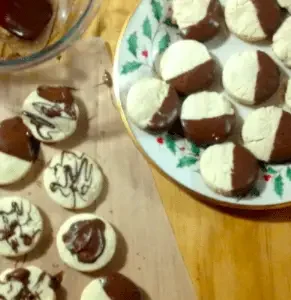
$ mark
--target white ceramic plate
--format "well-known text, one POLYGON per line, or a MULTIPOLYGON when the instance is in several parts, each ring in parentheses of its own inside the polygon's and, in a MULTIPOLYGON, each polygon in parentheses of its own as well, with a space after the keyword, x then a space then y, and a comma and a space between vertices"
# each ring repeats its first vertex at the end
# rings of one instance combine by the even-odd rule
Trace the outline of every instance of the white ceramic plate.
MULTIPOLYGON (((291 165, 272 165, 262 164, 260 177, 256 186, 252 192, 244 198, 229 198, 221 196, 211 191, 204 183, 199 172, 199 159, 203 150, 183 139, 177 140, 168 134, 164 134, 157 136, 151 135, 139 129, 127 120, 125 115, 125 120, 136 141, 142 148, 148 157, 152 161, 166 174, 182 185, 195 192, 216 200, 218 204, 237 206, 248 208, 263 208, 284 206, 291 202, 291 165)), ((180 38, 177 30, 171 23, 169 18, 171 0, 142 0, 140 4, 130 19, 119 42, 114 65, 114 88, 119 107, 124 108, 128 90, 132 84, 142 77, 157 75, 159 57, 169 45, 180 38)), ((240 40, 226 31, 222 31, 221 35, 205 44, 222 67, 227 59, 235 52, 253 48, 260 49, 268 53, 290 76, 291 74, 274 55, 269 44, 257 45, 249 44, 240 40)), ((243 119, 252 109, 235 103, 238 113, 243 119)))

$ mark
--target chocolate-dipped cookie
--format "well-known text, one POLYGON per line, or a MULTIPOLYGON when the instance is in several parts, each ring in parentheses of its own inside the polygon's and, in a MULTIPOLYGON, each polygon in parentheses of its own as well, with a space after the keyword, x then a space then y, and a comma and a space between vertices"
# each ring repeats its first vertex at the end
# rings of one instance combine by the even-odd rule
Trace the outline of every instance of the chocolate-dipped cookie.
POLYGON ((254 42, 263 40, 272 36, 280 25, 281 21, 281 12, 276 0, 227 0, 225 8, 225 17, 227 25, 230 31, 242 39, 250 42, 254 42))
POLYGON ((288 10, 289 13, 291 13, 291 0, 277 0, 277 1, 280 6, 281 7, 287 10, 288 10))
POLYGON ((174 87, 181 95, 188 95, 208 88, 213 83, 215 75, 215 63, 204 45, 194 40, 182 40, 174 43, 165 51, 161 59, 160 67, 160 71, 162 78, 174 87))
POLYGON ((21 256, 33 250, 39 241, 43 230, 43 223, 42 218, 37 208, 26 199, 13 196, 15 197, 7 197, 0 199, 0 255, 11 257, 21 256))
POLYGON ((167 130, 172 125, 179 115, 181 104, 178 95, 172 86, 161 80, 156 78, 145 78, 136 82, 130 89, 127 98, 126 111, 130 119, 139 127, 145 130, 156 131, 167 130))
POLYGON ((242 136, 245 147, 251 151, 257 159, 267 162, 279 163, 282 162, 291 162, 291 142, 290 138, 291 126, 291 114, 277 107, 270 106, 268 107, 260 108, 250 114, 245 120, 242 131, 242 136))
POLYGON ((197 145, 206 145, 223 142, 226 140, 231 133, 235 123, 235 113, 230 103, 220 94, 213 92, 200 92, 187 97, 183 103, 181 113, 181 119, 186 137, 192 141, 197 145))
POLYGON ((60 87, 40 86, 26 98, 23 104, 22 111, 22 120, 31 131, 35 138, 42 142, 53 143, 63 140, 71 136, 75 132, 77 125, 79 113, 79 109, 74 100, 71 88, 65 87, 60 87))
POLYGON ((119 273, 114 273, 109 275, 97 278, 90 283, 84 290, 81 297, 81 300, 95 299, 106 300, 143 300, 142 294, 139 288, 129 279, 123 275, 119 273))
POLYGON ((50 275, 37 267, 33 266, 28 266, 20 268, 12 269, 8 269, 0 274, 0 291, 1 299, 6 300, 29 300, 27 299, 36 300, 56 300, 56 296, 55 291, 59 286, 60 282, 56 284, 56 278, 50 275))
POLYGON ((278 67, 272 59, 265 53, 261 51, 251 50, 237 53, 231 56, 231 57, 224 66, 223 75, 223 85, 227 93, 235 100, 247 105, 257 105, 267 100, 278 90, 280 83, 280 72, 278 67))
POLYGON ((57 234, 57 246, 60 257, 70 267, 83 272, 90 272, 98 270, 102 268, 110 262, 116 250, 116 235, 112 226, 105 220, 93 214, 79 214, 69 218, 60 228, 57 234))
POLYGON ((16 117, 4 120, 0 124, 0 185, 5 185, 13 183, 23 178, 29 171, 34 162, 37 158, 39 150, 39 142, 35 140, 28 128, 25 125, 20 117, 16 117))
POLYGON ((45 170, 43 176, 43 182, 46 190, 51 199, 63 207, 76 210, 85 208, 91 205, 99 197, 103 187, 103 176, 99 167, 95 161, 84 153, 73 151, 62 151, 62 152, 54 156, 45 170))
POLYGON ((291 28, 291 17, 290 15, 283 23, 273 37, 273 42, 272 47, 273 51, 276 55, 287 67, 291 68, 291 34, 290 36, 291 28))
POLYGON ((230 142, 211 146, 204 151, 201 157, 200 164, 200 170, 202 177, 208 186, 216 192, 225 196, 242 196, 248 193, 254 185, 258 177, 259 171, 259 166, 256 159, 248 150, 241 146, 230 142))
POLYGON ((203 42, 212 38, 219 32, 220 28, 220 23, 221 19, 222 11, 220 4, 218 0, 200 0, 196 1, 190 0, 174 0, 172 3, 173 14, 173 18, 177 24, 182 33, 183 37, 187 39, 192 39, 203 42))

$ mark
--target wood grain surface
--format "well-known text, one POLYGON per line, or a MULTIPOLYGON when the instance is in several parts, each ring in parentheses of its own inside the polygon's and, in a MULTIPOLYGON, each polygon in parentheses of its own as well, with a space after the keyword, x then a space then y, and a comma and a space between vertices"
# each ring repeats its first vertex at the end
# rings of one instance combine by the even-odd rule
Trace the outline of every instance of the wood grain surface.
MULTIPOLYGON (((291 207, 279 210, 258 212, 239 211, 235 210, 210 207, 179 188, 153 168, 153 173, 160 195, 176 236, 182 254, 200 299, 211 300, 280 300, 291 299, 291 281, 290 277, 291 263, 291 207)), ((107 41, 113 55, 123 24, 134 10, 137 4, 138 0, 103 0, 103 4, 92 28, 107 41)))

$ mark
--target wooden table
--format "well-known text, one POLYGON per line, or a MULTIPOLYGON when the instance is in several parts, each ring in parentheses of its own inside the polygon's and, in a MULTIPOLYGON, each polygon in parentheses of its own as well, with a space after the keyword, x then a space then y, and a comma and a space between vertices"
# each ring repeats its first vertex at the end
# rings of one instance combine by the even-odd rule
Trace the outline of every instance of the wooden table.
MULTIPOLYGON (((219 300, 286 300, 291 298, 291 208, 274 211, 256 212, 242 212, 234 210, 214 208, 196 200, 163 176, 153 168, 153 172, 160 195, 176 236, 182 254, 200 299, 219 300)), ((113 55, 117 41, 124 23, 137 4, 138 0, 104 0, 99 15, 92 27, 96 34, 101 35, 108 43, 113 55)))

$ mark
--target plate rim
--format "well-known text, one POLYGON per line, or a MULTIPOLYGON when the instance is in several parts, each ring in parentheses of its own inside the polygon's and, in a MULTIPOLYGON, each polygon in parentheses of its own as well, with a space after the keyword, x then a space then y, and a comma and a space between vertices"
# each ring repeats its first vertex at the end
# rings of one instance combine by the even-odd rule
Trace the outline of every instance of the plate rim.
POLYGON ((120 116, 124 126, 130 138, 134 145, 137 149, 151 166, 169 181, 177 186, 185 192, 188 196, 194 197, 194 201, 196 200, 202 203, 218 207, 230 208, 231 209, 259 211, 280 209, 282 208, 286 208, 291 206, 291 199, 287 202, 275 204, 253 205, 244 204, 236 203, 232 203, 222 200, 218 200, 203 195, 190 189, 177 180, 172 177, 163 170, 146 152, 141 145, 138 140, 135 136, 131 129, 124 111, 121 104, 120 95, 119 84, 118 86, 119 78, 119 69, 118 65, 120 54, 121 43, 123 39, 128 26, 131 20, 135 15, 137 10, 143 1, 149 1, 147 0, 138 0, 134 9, 127 18, 124 23, 121 29, 117 42, 114 55, 113 56, 113 89, 115 101, 113 102, 114 106, 117 110, 120 116))

